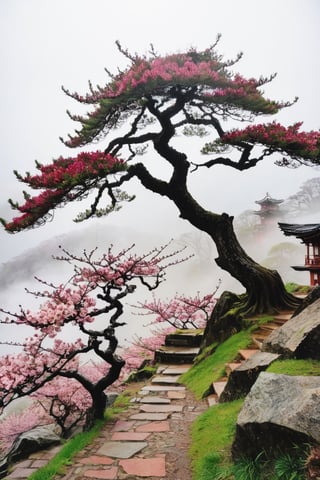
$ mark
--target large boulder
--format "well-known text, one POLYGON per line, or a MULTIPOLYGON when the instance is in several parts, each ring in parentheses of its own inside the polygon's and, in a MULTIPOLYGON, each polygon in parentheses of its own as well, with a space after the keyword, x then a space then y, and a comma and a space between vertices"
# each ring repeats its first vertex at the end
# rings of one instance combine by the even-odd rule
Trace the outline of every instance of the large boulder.
POLYGON ((293 317, 280 327, 272 332, 264 342, 262 348, 263 351, 278 353, 284 357, 309 358, 320 360, 320 298, 319 298, 297 315, 293 317))
POLYGON ((294 445, 308 444, 320 444, 320 411, 319 407, 320 397, 320 376, 291 376, 262 372, 253 386, 246 398, 237 420, 236 432, 232 450, 233 458, 239 458, 245 456, 253 458, 263 451, 271 456, 279 451, 285 452, 292 449, 294 445))
POLYGON ((21 434, 15 441, 9 453, 10 461, 15 461, 19 460, 28 456, 32 453, 42 450, 54 445, 59 444, 61 440, 55 431, 55 425, 50 425, 46 426, 42 426, 36 427, 32 429, 21 434))
POLYGON ((6 457, 0 460, 0 478, 6 475, 7 470, 10 465, 11 464, 23 459, 27 458, 30 454, 50 447, 59 444, 61 440, 59 436, 55 432, 55 425, 49 425, 47 426, 39 426, 23 433, 15 440, 9 452, 6 457))
POLYGON ((230 373, 227 383, 219 398, 219 402, 228 402, 242 397, 247 395, 253 385, 261 372, 267 369, 269 365, 280 357, 280 355, 272 353, 258 351, 249 358, 238 367, 230 373))

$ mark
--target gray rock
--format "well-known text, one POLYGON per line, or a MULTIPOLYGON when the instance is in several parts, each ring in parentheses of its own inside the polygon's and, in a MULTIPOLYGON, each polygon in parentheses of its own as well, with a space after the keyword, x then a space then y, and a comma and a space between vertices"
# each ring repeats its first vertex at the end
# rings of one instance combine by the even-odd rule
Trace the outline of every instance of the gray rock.
POLYGON ((106 404, 106 408, 108 408, 112 406, 118 397, 119 395, 119 393, 115 392, 108 392, 107 395, 106 404))
POLYGON ((318 299, 307 307, 300 313, 292 318, 283 325, 271 333, 263 343, 262 350, 268 352, 278 353, 288 358, 290 357, 320 359, 320 299, 318 299))
POLYGON ((49 447, 60 443, 60 437, 56 434, 54 430, 55 426, 40 426, 33 429, 25 432, 18 437, 13 444, 8 455, 11 463, 12 462, 28 457, 32 453, 49 447))
POLYGON ((0 461, 0 478, 6 475, 8 469, 11 464, 28 457, 32 453, 39 451, 60 443, 60 437, 55 432, 55 425, 48 425, 46 426, 40 426, 23 433, 16 439, 6 457, 0 461))
POLYGON ((258 351, 245 361, 238 367, 230 373, 227 383, 219 398, 219 403, 224 402, 228 402, 242 397, 248 394, 248 393, 262 371, 266 370, 269 365, 274 361, 279 358, 280 355, 272 353, 258 351))
POLYGON ((256 457, 263 450, 271 455, 279 450, 287 451, 295 445, 306 443, 320 443, 320 411, 319 407, 320 395, 320 376, 291 376, 262 372, 248 394, 238 417, 234 442, 232 448, 233 457, 238 458, 242 456, 256 457))

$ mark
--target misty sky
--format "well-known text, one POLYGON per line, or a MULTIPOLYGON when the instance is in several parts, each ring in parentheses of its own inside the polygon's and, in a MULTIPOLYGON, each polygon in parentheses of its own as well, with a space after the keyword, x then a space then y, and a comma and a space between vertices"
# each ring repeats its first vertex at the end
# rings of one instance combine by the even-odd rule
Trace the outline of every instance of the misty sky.
MULTIPOLYGON (((77 127, 66 115, 66 109, 77 112, 78 105, 62 93, 61 85, 78 92, 86 93, 89 79, 95 84, 103 84, 107 80, 104 67, 115 72, 118 65, 125 65, 114 44, 117 39, 131 51, 145 53, 151 42, 160 54, 186 50, 192 46, 204 49, 214 42, 218 32, 223 34, 217 50, 227 58, 234 58, 239 51, 244 51, 244 58, 233 68, 246 76, 257 77, 277 72, 279 76, 270 84, 265 86, 266 95, 276 100, 291 100, 297 95, 300 101, 292 107, 281 112, 276 118, 286 125, 303 120, 305 130, 320 129, 319 75, 320 71, 319 42, 320 4, 319 0, 196 0, 123 0, 119 2, 104 0, 0 0, 1 74, 0 79, 1 111, 1 186, 0 215, 10 219, 13 215, 7 205, 7 197, 20 201, 23 185, 18 183, 12 173, 13 168, 21 172, 34 171, 34 159, 46 164, 60 155, 73 155, 76 151, 67 149, 59 140, 59 136, 65 137, 77 127)), ((241 173, 218 167, 203 179, 194 176, 192 186, 202 204, 219 213, 223 211, 236 215, 248 208, 255 208, 254 201, 263 197, 267 191, 276 198, 286 198, 297 191, 304 180, 320 175, 319 170, 304 167, 297 170, 282 169, 273 165, 270 159, 249 172, 241 173)), ((135 183, 131 188, 140 194, 138 200, 121 212, 98 222, 105 222, 106 228, 123 225, 135 228, 139 232, 169 233, 167 238, 192 228, 177 217, 177 212, 170 202, 143 191, 135 183)), ((72 229, 82 229, 82 225, 71 223, 74 208, 58 211, 54 222, 39 229, 10 236, 0 230, 1 254, 0 263, 5 262, 41 241, 72 229)))

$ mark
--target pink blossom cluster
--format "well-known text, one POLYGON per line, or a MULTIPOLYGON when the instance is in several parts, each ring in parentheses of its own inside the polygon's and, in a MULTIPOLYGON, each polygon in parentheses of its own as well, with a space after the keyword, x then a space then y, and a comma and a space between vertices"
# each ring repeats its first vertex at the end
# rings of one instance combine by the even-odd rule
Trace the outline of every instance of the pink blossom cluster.
POLYGON ((265 99, 258 88, 269 79, 246 79, 240 75, 227 72, 227 64, 223 64, 218 57, 208 50, 197 52, 191 50, 185 53, 174 54, 162 57, 150 58, 136 56, 127 70, 121 72, 106 85, 95 90, 90 85, 90 93, 84 96, 69 91, 65 89, 65 93, 81 103, 95 104, 96 108, 85 117, 77 115, 70 117, 83 124, 83 129, 74 136, 70 136, 65 144, 70 147, 75 147, 87 144, 103 131, 108 122, 108 114, 116 109, 122 110, 127 107, 129 112, 134 103, 145 94, 164 95, 166 98, 170 87, 179 86, 179 88, 197 87, 197 98, 212 103, 236 105, 242 108, 256 112, 271 113, 276 113, 282 104, 265 99))
POLYGON ((135 61, 129 69, 120 73, 116 79, 105 87, 92 92, 84 97, 77 94, 72 94, 72 96, 81 102, 92 103, 97 103, 104 99, 118 97, 124 94, 128 93, 142 85, 151 87, 158 86, 164 83, 195 84, 199 83, 210 84, 217 81, 221 78, 225 79, 225 75, 219 72, 219 65, 215 59, 198 61, 197 63, 188 53, 182 54, 171 55, 164 57, 153 58, 149 60, 145 58, 136 58, 135 61))
MULTIPOLYGON (((80 422, 84 417, 88 409, 91 407, 92 399, 89 393, 79 382, 72 378, 59 377, 55 377, 55 378, 33 393, 31 397, 39 402, 43 406, 44 410, 52 416, 63 427, 66 432, 72 427, 80 422)), ((94 382, 93 378, 89 374, 87 377, 89 381, 94 382)), ((80 372, 82 367, 78 367, 80 372)))
POLYGON ((40 283, 45 286, 45 290, 31 293, 38 299, 45 299, 36 313, 21 307, 19 312, 13 313, 0 309, 6 316, 0 323, 28 326, 34 333, 18 345, 23 348, 19 354, 0 356, 0 387, 1 409, 10 403, 14 398, 31 394, 56 376, 75 372, 96 383, 107 378, 111 363, 107 359, 98 367, 80 365, 80 358, 88 351, 97 353, 96 349, 103 343, 98 358, 104 358, 104 347, 108 348, 106 332, 109 320, 111 332, 115 328, 114 324, 117 318, 123 314, 121 299, 133 292, 138 280, 143 280, 144 286, 148 283, 153 288, 158 285, 167 267, 184 260, 172 260, 180 251, 165 253, 169 244, 140 255, 134 254, 132 250, 133 246, 114 254, 111 246, 101 257, 96 257, 96 249, 78 256, 62 249, 64 255, 55 258, 60 261, 65 261, 73 265, 73 273, 68 282, 57 286, 39 279, 40 283), (101 314, 111 317, 97 330, 92 325, 101 314), (82 338, 66 341, 62 339, 67 327, 67 333, 76 339, 76 331, 81 334, 82 338), (69 326, 73 326, 75 332, 71 332, 69 326), (98 306, 97 296, 100 302, 98 306))
POLYGON ((139 369, 145 360, 153 363, 155 351, 159 349, 164 344, 165 338, 169 333, 173 333, 176 329, 170 325, 170 327, 158 329, 156 331, 150 332, 154 334, 145 338, 135 336, 127 348, 121 351, 121 355, 126 362, 125 368, 123 371, 123 376, 127 375, 133 370, 139 369))
POLYGON ((11 413, 5 416, 0 422, 0 457, 2 457, 1 450, 4 456, 12 445, 15 439, 21 434, 38 426, 50 423, 49 417, 45 414, 43 410, 33 404, 20 411, 11 413))
POLYGON ((95 92, 93 90, 84 97, 76 93, 72 94, 68 91, 65 92, 81 102, 88 103, 99 103, 106 99, 111 99, 128 93, 132 94, 134 89, 139 92, 139 87, 143 86, 144 90, 149 88, 153 89, 168 85, 178 84, 179 85, 198 85, 212 87, 213 89, 211 93, 218 96, 233 92, 237 95, 244 95, 250 93, 257 92, 257 87, 262 82, 253 78, 247 79, 238 74, 232 76, 227 74, 221 63, 214 58, 209 58, 206 50, 203 54, 199 53, 195 56, 188 52, 184 54, 177 54, 149 59, 142 57, 137 57, 131 67, 125 71, 120 73, 115 80, 103 88, 99 87, 95 92))
MULTIPOLYGON (((47 292, 45 295, 51 299, 42 304, 38 312, 33 312, 28 309, 23 311, 15 320, 15 324, 24 324, 38 329, 38 332, 41 332, 41 336, 47 335, 53 339, 65 324, 70 322, 79 323, 92 322, 94 318, 89 314, 96 304, 96 299, 89 295, 92 288, 88 289, 87 285, 78 285, 75 290, 61 285, 52 292, 47 292)), ((12 323, 12 319, 7 316, 6 323, 12 323)), ((38 333, 34 336, 39 340, 40 333, 38 333)))
POLYGON ((105 259, 107 264, 102 266, 96 267, 95 269, 85 268, 81 269, 81 275, 75 277, 74 281, 77 283, 85 280, 93 287, 100 285, 107 282, 112 282, 117 285, 122 286, 126 281, 136 277, 144 276, 149 277, 157 276, 160 272, 161 268, 159 265, 162 260, 161 258, 154 259, 149 262, 137 255, 131 255, 126 259, 119 257, 119 258, 111 256, 105 259))
POLYGON ((146 312, 141 315, 151 315, 155 316, 151 323, 159 323, 166 322, 175 327, 180 329, 191 328, 204 328, 209 317, 216 303, 216 299, 214 297, 214 293, 202 296, 199 293, 194 297, 176 295, 173 299, 169 301, 153 298, 152 302, 144 302, 139 304, 139 308, 146 312))
POLYGON ((309 159, 314 159, 319 158, 320 152, 320 131, 299 132, 302 122, 297 123, 291 126, 286 127, 276 122, 267 124, 250 125, 243 129, 233 130, 225 134, 221 140, 223 143, 236 145, 241 142, 246 142, 254 144, 258 143, 267 146, 272 150, 281 152, 295 157, 299 157, 309 159))
MULTIPOLYGON (((49 348, 44 346, 45 335, 36 334, 26 340, 23 347, 23 352, 13 355, 0 356, 0 393, 7 395, 6 402, 11 398, 11 393, 21 384, 21 390, 28 389, 36 382, 41 382, 49 376, 51 372, 56 370, 67 364, 66 359, 72 358, 72 354, 79 352, 83 349, 84 345, 83 341, 79 339, 72 342, 65 342, 60 339, 55 339, 53 345, 49 348)), ((68 360, 68 368, 72 369, 77 366, 76 359, 68 360)))

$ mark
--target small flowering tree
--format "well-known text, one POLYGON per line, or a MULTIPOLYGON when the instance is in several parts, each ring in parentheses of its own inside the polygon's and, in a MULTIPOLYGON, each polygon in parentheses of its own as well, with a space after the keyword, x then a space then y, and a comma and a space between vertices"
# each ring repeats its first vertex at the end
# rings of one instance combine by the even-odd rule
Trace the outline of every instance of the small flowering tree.
POLYGON ((28 292, 43 301, 38 311, 34 312, 21 308, 16 314, 0 309, 5 315, 0 321, 1 324, 28 327, 30 334, 22 343, 1 341, 21 348, 17 354, 8 354, 0 357, 0 405, 1 411, 16 398, 35 395, 51 397, 51 415, 60 423, 70 422, 75 415, 75 411, 67 411, 65 405, 72 407, 70 398, 77 395, 76 382, 81 389, 86 391, 81 400, 80 411, 86 406, 86 427, 91 426, 93 420, 103 417, 107 398, 104 390, 118 379, 125 362, 116 352, 118 342, 115 329, 126 324, 121 318, 124 312, 122 300, 134 291, 139 283, 151 290, 157 287, 163 279, 167 268, 183 260, 176 257, 181 250, 169 253, 165 252, 167 245, 142 255, 132 253, 132 247, 115 254, 111 246, 102 257, 96 258, 96 249, 78 256, 62 249, 62 255, 55 258, 59 261, 67 262, 73 264, 73 274, 66 284, 56 285, 37 279, 45 289, 37 292, 28 292), (58 388, 58 376, 70 381, 70 388, 66 389, 64 397, 53 394, 58 388), (83 364, 89 354, 104 364, 98 368, 85 368, 83 364), (74 339, 67 342, 61 338, 70 338, 70 327, 75 330, 74 339))
POLYGON ((139 315, 150 315, 154 317, 151 321, 151 324, 167 323, 176 329, 201 329, 205 328, 215 305, 217 300, 215 297, 218 287, 217 287, 215 291, 209 294, 200 297, 199 291, 195 297, 180 295, 176 294, 174 298, 170 300, 157 299, 154 295, 152 301, 139 302, 137 307, 143 311, 139 315))
MULTIPOLYGON (((109 196, 111 209, 125 198, 119 189, 132 179, 137 178, 145 188, 172 201, 176 206, 181 218, 188 220, 194 227, 207 233, 216 245, 218 253, 217 264, 240 282, 247 294, 236 298, 233 305, 225 303, 238 316, 237 329, 241 323, 241 316, 296 307, 299 303, 298 299, 287 293, 280 277, 276 271, 262 267, 246 254, 235 236, 232 217, 225 213, 219 214, 200 205, 189 186, 189 177, 197 170, 221 165, 243 171, 254 167, 260 162, 273 156, 278 164, 290 166, 306 165, 318 165, 320 160, 320 132, 300 132, 300 124, 286 127, 274 122, 246 126, 262 115, 274 115, 295 102, 282 102, 265 98, 261 88, 275 77, 246 78, 232 70, 242 55, 231 61, 225 60, 216 51, 217 42, 203 51, 192 49, 182 53, 160 56, 152 49, 146 56, 132 55, 117 44, 129 63, 128 67, 114 75, 107 70, 109 81, 103 86, 94 87, 89 82, 89 92, 85 96, 64 89, 65 93, 78 102, 93 107, 86 116, 68 114, 70 118, 80 124, 74 135, 63 141, 69 148, 78 148, 105 139, 105 152, 85 153, 66 159, 61 158, 47 166, 37 165, 41 175, 17 176, 19 180, 34 188, 45 189, 39 196, 27 197, 23 205, 11 201, 12 207, 21 213, 10 222, 2 221, 8 232, 15 232, 39 225, 50 216, 56 207, 83 197, 90 192, 95 192, 95 199, 90 208, 80 215, 81 220, 107 212, 100 206, 102 199, 109 196), (201 152, 212 157, 203 162, 191 152, 181 151, 174 140, 178 134, 201 137, 212 135, 203 146, 201 152), (171 170, 168 180, 155 175, 138 157, 150 147, 171 170), (221 123, 228 119, 241 122, 241 129, 226 131, 221 123), (111 135, 120 126, 128 128, 119 136, 111 135), (228 154, 233 147, 235 153, 228 154)), ((225 328, 220 323, 219 331, 225 328)))
POLYGON ((173 327, 166 327, 162 328, 158 328, 151 331, 151 335, 147 337, 143 337, 136 335, 132 338, 129 345, 121 351, 121 356, 125 359, 127 372, 128 373, 134 370, 138 370, 146 363, 152 363, 154 359, 154 354, 165 342, 165 336, 177 330, 173 327))

